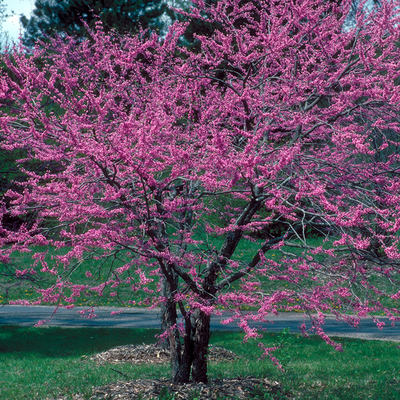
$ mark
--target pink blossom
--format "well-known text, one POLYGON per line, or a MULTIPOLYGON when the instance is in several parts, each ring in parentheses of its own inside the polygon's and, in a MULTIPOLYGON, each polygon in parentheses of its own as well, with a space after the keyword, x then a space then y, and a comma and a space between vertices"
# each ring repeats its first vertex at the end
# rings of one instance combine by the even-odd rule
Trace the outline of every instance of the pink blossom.
POLYGON ((123 312, 124 312, 124 310, 121 310, 117 311, 112 311, 110 314, 111 316, 119 314, 123 312))

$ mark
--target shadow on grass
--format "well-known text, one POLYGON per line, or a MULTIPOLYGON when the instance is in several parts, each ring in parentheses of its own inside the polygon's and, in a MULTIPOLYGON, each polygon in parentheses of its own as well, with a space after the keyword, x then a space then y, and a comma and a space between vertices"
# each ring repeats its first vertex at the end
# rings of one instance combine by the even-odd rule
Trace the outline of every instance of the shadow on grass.
POLYGON ((63 357, 88 355, 106 350, 119 345, 134 344, 148 344, 153 343, 157 340, 154 336, 160 332, 154 329, 118 329, 96 328, 82 328, 68 329, 56 327, 51 327, 29 328, 10 325, 0 326, 0 353, 18 353, 22 356, 34 355, 54 358, 63 357))

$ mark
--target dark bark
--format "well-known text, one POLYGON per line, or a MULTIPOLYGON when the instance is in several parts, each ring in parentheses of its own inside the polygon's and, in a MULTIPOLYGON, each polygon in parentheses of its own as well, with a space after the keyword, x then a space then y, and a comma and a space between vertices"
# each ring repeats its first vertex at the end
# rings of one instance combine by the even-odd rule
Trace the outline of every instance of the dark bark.
POLYGON ((177 312, 176 303, 173 297, 173 293, 176 291, 177 277, 171 269, 169 272, 169 279, 163 278, 162 284, 162 295, 168 300, 161 305, 161 323, 162 333, 169 332, 168 341, 164 342, 163 347, 170 349, 170 354, 171 370, 173 382, 177 384, 189 382, 191 365, 191 358, 190 331, 190 319, 188 324, 186 324, 186 330, 189 330, 184 338, 184 347, 182 348, 181 338, 177 322, 177 312), (173 287, 171 291, 171 283, 173 287))
POLYGON ((190 378, 190 371, 192 374, 192 380, 195 382, 207 383, 207 357, 210 334, 210 316, 209 316, 197 308, 191 316, 185 314, 185 334, 183 340, 183 347, 178 327, 170 328, 175 325, 177 317, 176 304, 172 301, 168 301, 165 306, 165 311, 163 316, 166 322, 166 327, 170 329, 169 340, 169 345, 171 353, 171 363, 172 379, 175 384, 180 384, 189 382, 190 378))
POLYGON ((177 314, 175 302, 171 301, 169 298, 165 305, 164 314, 162 317, 165 322, 165 328, 170 331, 168 338, 171 355, 171 368, 172 378, 174 382, 179 381, 181 361, 181 348, 180 337, 178 329, 176 324, 177 322, 177 314))
MULTIPOLYGON (((161 302, 160 309, 161 330, 161 334, 167 331, 171 328, 172 325, 170 323, 167 307, 167 305, 161 302)), ((170 292, 168 283, 165 277, 163 277, 161 281, 161 295, 165 298, 169 298, 170 296, 170 292)), ((167 340, 163 340, 160 344, 161 347, 165 349, 170 349, 170 343, 169 339, 167 340)))
POLYGON ((181 375, 185 382, 189 381, 190 375, 193 359, 193 351, 192 330, 192 326, 190 317, 186 312, 185 317, 185 329, 184 344, 184 348, 182 360, 182 366, 181 364, 182 371, 181 375))
POLYGON ((193 352, 192 375, 193 381, 198 382, 207 383, 208 379, 207 374, 207 369, 208 363, 207 358, 210 335, 210 316, 198 309, 197 309, 192 316, 192 334, 193 352))

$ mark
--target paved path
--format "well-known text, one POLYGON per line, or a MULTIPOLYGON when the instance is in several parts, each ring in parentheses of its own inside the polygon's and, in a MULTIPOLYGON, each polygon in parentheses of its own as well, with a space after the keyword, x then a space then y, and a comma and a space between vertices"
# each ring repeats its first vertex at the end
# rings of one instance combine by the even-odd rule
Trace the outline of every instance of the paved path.
MULTIPOLYGON (((57 313, 53 316, 54 306, 29 306, 7 305, 0 307, 0 324, 11 324, 25 326, 33 326, 40 320, 49 320, 46 324, 50 326, 73 327, 101 327, 124 328, 160 328, 159 310, 150 310, 142 308, 124 308, 120 314, 110 315, 116 308, 101 307, 94 310, 99 317, 87 319, 81 316, 79 312, 85 308, 80 306, 73 309, 59 309, 57 313)), ((333 317, 327 319, 324 328, 325 332, 329 335, 343 337, 353 337, 357 338, 400 341, 400 322, 393 328, 387 319, 381 319, 388 324, 382 331, 378 329, 371 319, 367 319, 362 321, 358 330, 346 324, 336 321, 333 317)), ((294 313, 283 313, 276 317, 271 315, 271 323, 253 324, 253 326, 261 326, 267 331, 278 332, 285 328, 289 328, 291 333, 299 333, 299 327, 303 322, 302 316, 294 313)), ((222 318, 213 316, 211 322, 211 330, 240 330, 236 324, 223 325, 219 322, 222 318)), ((306 324, 308 327, 310 322, 306 320, 306 324)))

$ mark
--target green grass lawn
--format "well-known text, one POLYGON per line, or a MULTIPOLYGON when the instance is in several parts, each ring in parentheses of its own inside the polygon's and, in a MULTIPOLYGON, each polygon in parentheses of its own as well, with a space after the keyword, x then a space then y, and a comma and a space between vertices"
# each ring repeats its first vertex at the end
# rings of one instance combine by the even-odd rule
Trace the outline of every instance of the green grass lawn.
MULTIPOLYGON (((66 275, 65 278, 76 284, 87 285, 90 287, 96 286, 112 277, 112 271, 119 267, 123 266, 126 261, 120 256, 101 260, 88 259, 76 265, 72 272, 66 275), (90 271, 93 275, 91 278, 86 276, 86 271, 90 271)), ((131 284, 126 284, 122 283, 118 288, 114 289, 106 288, 105 293, 101 296, 96 292, 88 290, 76 299, 75 305, 80 306, 115 306, 120 307, 123 305, 129 307, 129 300, 135 300, 137 303, 149 296, 142 291, 134 292, 131 289, 131 284), (117 292, 117 296, 109 296, 110 291, 117 292)), ((38 271, 43 267, 39 264, 33 268, 40 274, 37 276, 45 276, 46 281, 39 281, 36 283, 32 283, 26 280, 23 281, 12 278, 4 278, 0 285, 0 304, 8 304, 9 301, 23 299, 32 301, 40 297, 36 290, 39 288, 45 288, 56 282, 57 277, 50 274, 42 274, 38 271)), ((14 253, 13 258, 13 263, 19 266, 19 269, 28 268, 32 267, 32 255, 35 252, 43 252, 48 251, 46 258, 50 270, 55 265, 55 261, 51 256, 64 254, 70 249, 66 248, 60 250, 56 253, 54 249, 41 246, 36 246, 31 253, 14 253)), ((135 276, 134 272, 130 271, 120 277, 125 279, 128 275, 135 276)), ((150 289, 156 289, 156 282, 148 284, 150 289)), ((61 267, 60 272, 63 272, 61 267)))
MULTIPOLYGON (((112 277, 112 271, 130 261, 121 251, 117 256, 112 256, 107 259, 96 260, 89 258, 79 263, 70 274, 65 275, 72 282, 91 286, 96 286, 112 277), (94 275, 89 278, 84 274, 89 270, 94 275)), ((90 291, 76 300, 75 306, 129 306, 129 300, 133 300, 137 303, 149 296, 142 291, 132 292, 131 285, 122 283, 117 289, 106 288, 104 295, 100 297, 96 292, 90 291), (117 296, 108 296, 110 291, 118 292, 117 296)), ((56 277, 46 273, 46 281, 33 284, 26 280, 20 280, 4 278, 0 285, 0 304, 7 304, 11 300, 27 299, 32 300, 38 298, 36 288, 43 288, 56 281, 56 277)), ((64 248, 57 251, 51 247, 35 246, 30 253, 14 253, 13 262, 19 269, 30 268, 33 264, 32 255, 37 252, 48 252, 46 260, 50 270, 56 264, 52 256, 65 254, 70 248, 64 248)), ((241 240, 235 252, 233 259, 243 262, 248 262, 255 256, 264 241, 260 239, 255 242, 247 240, 241 240)), ((223 243, 223 237, 202 236, 204 243, 202 250, 206 252, 213 248, 220 248, 223 243)), ((266 290, 273 290, 281 286, 282 282, 272 281, 264 277, 260 277, 266 290)), ((272 250, 265 254, 267 258, 278 261, 282 255, 279 250, 272 250)), ((309 243, 314 246, 323 245, 322 238, 312 238, 309 243)), ((119 276, 123 279, 129 276, 135 277, 135 272, 131 270, 119 276)), ((303 250, 296 248, 292 249, 283 248, 283 250, 290 250, 299 256, 303 250)), ((149 289, 156 289, 156 283, 157 277, 154 277, 155 281, 149 284, 149 289)), ((40 263, 33 268, 43 276, 39 271, 42 267, 40 263)), ((237 287, 240 282, 235 282, 233 287, 237 287)), ((4 268, 0 263, 0 269, 4 268)))
MULTIPOLYGON (((276 353, 287 371, 281 372, 267 360, 259 360, 261 351, 256 342, 242 343, 243 333, 215 331, 211 337, 211 343, 231 350, 241 357, 238 361, 232 362, 211 363, 209 367, 209 377, 214 378, 244 377, 248 376, 263 377, 281 382, 284 388, 298 399, 371 399, 394 400, 400 398, 400 350, 397 343, 386 341, 367 341, 352 339, 340 339, 345 352, 339 353, 316 337, 304 338, 297 335, 266 334, 262 340, 267 347, 283 342, 283 348, 276 353)), ((132 344, 153 343, 156 330, 133 329, 66 329, 49 327, 35 328, 27 328, 12 326, 0 326, 0 398, 10 400, 30 399, 35 400, 53 398, 60 394, 71 396, 77 392, 89 397, 93 386, 101 386, 113 381, 149 378, 169 377, 169 365, 147 365, 111 364, 98 365, 84 357, 123 344, 132 344)))
MULTIPOLYGON (((66 277, 73 282, 92 287, 110 279, 114 270, 129 261, 122 251, 117 255, 101 260, 88 259, 76 265, 76 268, 66 277), (94 275, 89 278, 84 274, 89 270, 94 275)), ((136 306, 142 301, 151 296, 141 290, 133 292, 131 289, 132 283, 123 283, 117 288, 106 287, 102 297, 96 292, 88 290, 76 299, 75 306, 98 306, 125 307, 134 306, 130 302, 134 300, 136 306), (118 296, 110 296, 110 292, 116 292, 118 296)), ((0 285, 0 304, 8 304, 10 300, 17 300, 21 299, 34 300, 40 297, 36 291, 37 285, 33 285, 28 281, 19 281, 12 278, 4 278, 0 285)), ((242 262, 248 262, 259 250, 262 240, 255 241, 244 240, 239 243, 233 258, 242 262)), ((286 281, 278 280, 270 280, 266 275, 253 278, 259 281, 261 290, 265 293, 272 293, 276 290, 283 289, 299 291, 297 285, 286 281)), ((32 253, 15 253, 14 263, 21 269, 28 268, 32 265, 32 253)), ((224 238, 209 236, 204 241, 204 251, 210 251, 211 247, 219 248, 222 244, 224 238)), ((52 257, 55 253, 54 249, 36 246, 33 250, 37 252, 49 251, 46 259, 50 269, 54 264, 52 257)), ((322 246, 328 248, 332 246, 332 242, 325 242, 319 237, 310 237, 308 244, 315 247, 322 246)), ((385 281, 379 277, 375 278, 374 285, 390 292, 394 290, 389 281, 385 281)), ((270 250, 265 257, 278 262, 284 255, 278 250, 270 250)), ((293 253, 298 257, 302 255, 304 248, 283 246, 282 251, 293 253)), ((398 302, 387 297, 379 298, 386 307, 398 307, 398 302)), ((48 282, 42 282, 40 287, 45 287, 56 281, 56 277, 47 273, 48 282)), ((138 278, 134 271, 130 270, 119 276, 124 279, 131 275, 136 282, 138 278)), ((307 288, 315 285, 311 278, 303 281, 302 285, 307 288)), ((154 280, 148 287, 152 290, 156 290, 157 277, 153 276, 154 280)), ((238 289, 240 285, 240 280, 232 284, 230 289, 238 289)), ((61 250, 61 255, 69 250, 65 248, 61 250)), ((34 268, 38 271, 42 268, 40 264, 34 268)), ((285 304, 281 304, 281 310, 284 311, 285 304)), ((289 304, 289 306, 297 306, 294 302, 289 304)), ((360 292, 360 298, 364 295, 360 292)), ((144 265, 143 270, 147 270, 144 265)))

